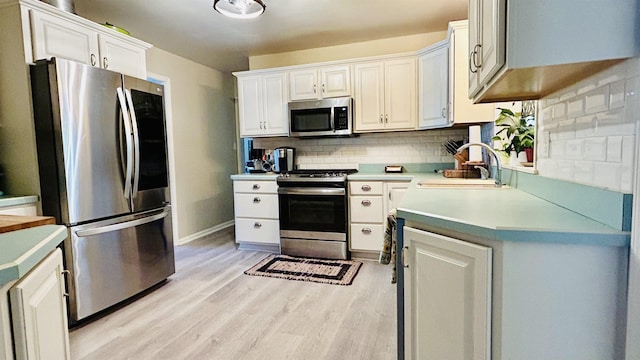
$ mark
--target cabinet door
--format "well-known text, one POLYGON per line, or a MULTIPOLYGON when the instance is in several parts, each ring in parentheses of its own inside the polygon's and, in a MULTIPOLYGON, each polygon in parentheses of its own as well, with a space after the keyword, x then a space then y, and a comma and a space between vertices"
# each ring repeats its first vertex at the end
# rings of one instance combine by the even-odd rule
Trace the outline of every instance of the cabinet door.
POLYGON ((350 77, 350 69, 348 65, 336 66, 323 68, 320 70, 320 74, 322 81, 322 97, 325 98, 332 97, 351 96, 350 77))
POLYGON ((406 359, 437 359, 484 360, 490 359, 491 282, 492 251, 490 248, 423 231, 404 227, 404 281, 405 297, 404 301, 405 349, 406 359))
POLYGON ((110 36, 106 34, 99 34, 100 58, 100 63, 102 68, 144 79, 146 78, 146 51, 139 47, 125 42, 115 37, 110 36))
POLYGON ((480 41, 481 47, 479 50, 479 61, 478 80, 480 85, 486 84, 491 78, 505 63, 505 53, 506 39, 505 35, 506 29, 505 25, 506 19, 505 8, 506 0, 482 0, 480 3, 480 41))
POLYGON ((287 108, 287 100, 286 77, 285 73, 264 75, 262 80, 264 88, 263 94, 264 108, 264 134, 272 136, 287 136, 289 132, 287 108))
POLYGON ((385 129, 415 129, 417 116, 416 93, 416 59, 403 59, 401 60, 394 60, 385 62, 384 71, 384 78, 385 110, 384 115, 385 129))
POLYGON ((263 89, 261 76, 246 77, 238 78, 239 125, 240 137, 260 136, 264 133, 263 126, 263 104, 262 93, 263 89))
POLYGON ((366 131, 379 130, 384 128, 384 62, 373 62, 371 63, 356 64, 354 67, 355 77, 354 91, 355 123, 354 127, 356 131, 366 131))
POLYGON ((408 187, 409 182, 402 182, 398 183, 385 183, 385 200, 384 215, 386 216, 389 212, 391 210, 398 207, 408 187))
POLYGON ((468 10, 469 20, 468 43, 468 49, 464 50, 467 56, 468 72, 468 97, 474 96, 480 89, 478 79, 478 70, 477 66, 478 62, 476 52, 480 44, 480 29, 481 25, 480 12, 480 0, 469 0, 468 10))
POLYGON ((31 21, 34 62, 39 59, 47 59, 53 57, 57 57, 75 61, 94 66, 100 66, 98 57, 99 53, 98 37, 95 31, 78 24, 71 23, 63 19, 32 9, 30 10, 31 21))
POLYGON ((317 70, 315 69, 309 69, 289 72, 290 100, 293 101, 298 100, 319 99, 321 96, 317 84, 318 84, 317 77, 317 70))
POLYGON ((419 63, 419 121, 418 128, 420 129, 444 127, 450 124, 447 111, 449 98, 448 94, 449 72, 448 60, 449 50, 448 46, 437 49, 420 57, 418 61, 419 63))
POLYGON ((64 297, 65 291, 61 249, 56 249, 45 258, 14 286, 9 291, 11 306, 16 359, 70 359, 67 317, 66 302, 64 297))

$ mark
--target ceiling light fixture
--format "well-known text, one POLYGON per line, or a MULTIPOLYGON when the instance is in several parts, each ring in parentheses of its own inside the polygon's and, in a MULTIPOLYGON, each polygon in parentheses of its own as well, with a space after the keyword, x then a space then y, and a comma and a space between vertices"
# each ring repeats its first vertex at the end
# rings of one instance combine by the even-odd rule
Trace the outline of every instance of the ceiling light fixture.
POLYGON ((262 14, 265 10, 266 6, 262 0, 215 0, 213 6, 216 11, 228 17, 239 19, 248 19, 255 18, 262 14))

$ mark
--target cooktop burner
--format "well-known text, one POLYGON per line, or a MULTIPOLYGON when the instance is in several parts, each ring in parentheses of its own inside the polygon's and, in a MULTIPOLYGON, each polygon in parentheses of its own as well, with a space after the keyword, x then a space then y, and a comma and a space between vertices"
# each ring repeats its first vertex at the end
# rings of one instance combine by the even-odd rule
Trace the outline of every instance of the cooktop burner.
POLYGON ((279 176, 277 181, 346 181, 346 176, 357 172, 357 169, 299 169, 297 170, 293 170, 279 176))

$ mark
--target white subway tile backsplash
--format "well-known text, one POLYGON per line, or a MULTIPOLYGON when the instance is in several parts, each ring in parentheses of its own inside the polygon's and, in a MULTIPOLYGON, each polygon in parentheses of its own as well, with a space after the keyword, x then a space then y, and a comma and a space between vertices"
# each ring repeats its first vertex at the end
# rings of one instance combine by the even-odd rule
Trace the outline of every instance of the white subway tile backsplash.
POLYGON ((598 113, 596 116, 596 135, 599 136, 626 135, 635 133, 635 122, 626 118, 624 108, 621 108, 602 113, 598 113))
POLYGON ((584 98, 580 97, 580 98, 573 99, 568 101, 567 104, 567 117, 572 118, 573 118, 584 115, 584 98))
POLYGON ((596 138, 590 138, 584 139, 583 144, 583 160, 600 161, 607 161, 607 137, 598 137, 596 138))
POLYGON ((290 146, 296 148, 296 160, 299 167, 307 169, 338 168, 358 168, 358 164, 365 163, 401 163, 454 162, 453 156, 448 154, 442 145, 449 139, 457 141, 469 137, 467 128, 455 129, 431 130, 422 131, 362 134, 358 137, 348 138, 327 138, 309 139, 287 138, 254 138, 254 148, 272 149, 282 146, 290 146))
POLYGON ((542 99, 538 102, 542 108, 538 117, 538 158, 537 167, 540 175, 630 193, 633 189, 637 134, 636 123, 640 124, 640 58, 636 57, 623 62, 542 99), (548 131, 549 140, 543 139, 548 131), (549 147, 545 150, 545 143, 549 143, 549 147))
POLYGON ((565 180, 569 180, 573 179, 574 175, 574 162, 572 161, 558 161, 557 163, 556 170, 556 174, 557 178, 565 180))
POLYGON ((619 189, 621 182, 621 168, 619 164, 609 163, 594 163, 593 172, 593 180, 596 185, 606 188, 613 189, 619 189))
MULTIPOLYGON (((579 160, 583 159, 584 145, 584 139, 577 139, 575 140, 570 140, 566 141, 565 150, 565 158, 572 160, 579 160)), ((552 148, 552 157, 553 155, 553 146, 552 148)))
POLYGON ((597 123, 597 116, 591 115, 586 116, 577 118, 575 124, 575 138, 582 138, 594 136, 597 123))
POLYGON ((558 121, 556 120, 561 120, 566 118, 566 103, 562 102, 561 103, 555 104, 552 108, 552 119, 558 121))
POLYGON ((625 96, 625 89, 626 81, 619 81, 610 85, 609 104, 609 109, 615 109, 624 106, 625 96))
POLYGON ((558 139, 564 140, 565 139, 572 139, 576 137, 575 124, 575 119, 571 119, 567 120, 559 121, 557 129, 558 135, 558 139))
POLYGON ((585 96, 585 112, 588 114, 592 114, 598 112, 604 111, 608 109, 609 95, 609 86, 603 86, 595 90, 588 92, 585 96))
POLYGON ((623 136, 612 136, 607 138, 606 161, 611 162, 618 163, 622 161, 622 148, 623 136))
POLYGON ((593 183, 593 168, 594 170, 593 162, 576 161, 574 164, 574 179, 578 182, 582 183, 589 184, 593 183))

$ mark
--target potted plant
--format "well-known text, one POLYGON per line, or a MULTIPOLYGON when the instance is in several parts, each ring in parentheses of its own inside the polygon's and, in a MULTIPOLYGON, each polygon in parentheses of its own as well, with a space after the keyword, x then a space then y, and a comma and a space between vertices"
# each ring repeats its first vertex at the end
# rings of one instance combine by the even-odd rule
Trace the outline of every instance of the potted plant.
POLYGON ((495 149, 505 153, 508 157, 514 155, 516 158, 520 152, 526 152, 526 162, 533 162, 533 152, 535 133, 535 127, 530 119, 522 117, 520 112, 515 113, 508 109, 503 108, 499 108, 501 111, 498 117, 495 121, 495 125, 501 128, 492 139, 502 141, 502 148, 495 149))

